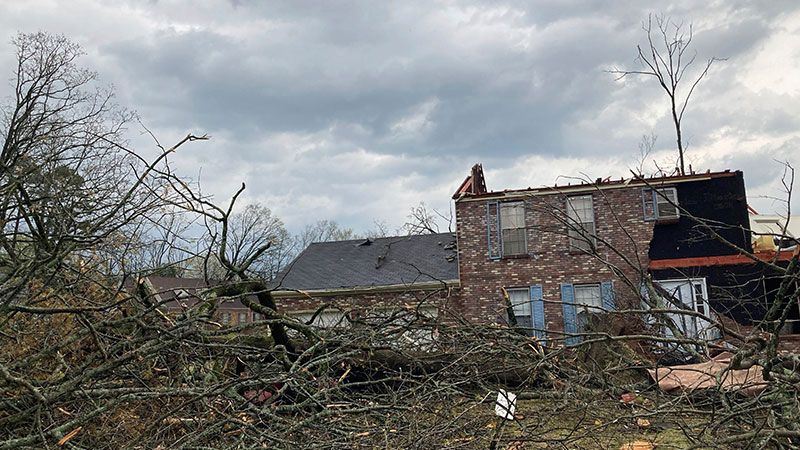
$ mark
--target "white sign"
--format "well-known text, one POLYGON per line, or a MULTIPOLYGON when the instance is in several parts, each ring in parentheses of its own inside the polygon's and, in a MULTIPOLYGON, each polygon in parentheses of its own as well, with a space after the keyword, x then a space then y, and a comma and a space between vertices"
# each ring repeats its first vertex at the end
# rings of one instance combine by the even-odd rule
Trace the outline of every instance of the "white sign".
POLYGON ((513 420, 516 407, 516 399, 517 395, 515 394, 501 389, 498 394, 495 406, 495 413, 496 415, 508 420, 513 420))

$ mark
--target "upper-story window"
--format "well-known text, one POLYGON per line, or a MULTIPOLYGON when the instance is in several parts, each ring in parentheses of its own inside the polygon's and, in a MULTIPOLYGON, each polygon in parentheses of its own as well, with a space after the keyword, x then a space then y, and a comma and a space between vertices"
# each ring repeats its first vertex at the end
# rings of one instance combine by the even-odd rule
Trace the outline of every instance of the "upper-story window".
POLYGON ((677 190, 673 187, 668 187, 664 188, 658 188, 654 189, 648 188, 643 189, 643 200, 644 216, 645 220, 659 220, 678 219, 680 214, 678 204, 677 190))
POLYGON ((512 203, 502 203, 500 206, 500 221, 502 232, 502 251, 503 255, 517 255, 526 253, 525 207, 523 202, 514 202, 512 203))
POLYGON ((590 195, 583 195, 567 197, 568 232, 570 249, 589 251, 595 245, 595 225, 592 196, 590 195))

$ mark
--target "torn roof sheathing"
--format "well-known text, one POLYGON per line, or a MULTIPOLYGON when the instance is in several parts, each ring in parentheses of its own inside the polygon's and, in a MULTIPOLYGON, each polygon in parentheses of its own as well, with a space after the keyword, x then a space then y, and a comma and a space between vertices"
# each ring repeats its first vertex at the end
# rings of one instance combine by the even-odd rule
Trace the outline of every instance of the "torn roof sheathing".
POLYGON ((634 177, 614 179, 610 177, 598 178, 593 182, 586 181, 575 184, 568 183, 564 185, 545 186, 536 188, 508 189, 500 191, 489 191, 486 187, 482 166, 475 163, 470 174, 462 183, 452 196, 453 200, 471 200, 487 198, 500 198, 519 197, 527 195, 540 195, 551 194, 559 192, 570 193, 602 189, 626 187, 630 185, 643 186, 650 185, 659 186, 690 181, 735 176, 739 171, 726 170, 715 172, 708 171, 701 173, 693 173, 685 175, 670 175, 647 177, 634 177))
POLYGON ((709 389, 720 389, 727 392, 733 392, 748 396, 756 396, 765 389, 767 384, 763 377, 762 367, 758 366, 753 366, 747 369, 729 369, 732 353, 725 352, 704 363, 662 367, 647 370, 652 379, 658 383, 659 389, 666 392, 676 392, 680 391, 687 392, 709 389))

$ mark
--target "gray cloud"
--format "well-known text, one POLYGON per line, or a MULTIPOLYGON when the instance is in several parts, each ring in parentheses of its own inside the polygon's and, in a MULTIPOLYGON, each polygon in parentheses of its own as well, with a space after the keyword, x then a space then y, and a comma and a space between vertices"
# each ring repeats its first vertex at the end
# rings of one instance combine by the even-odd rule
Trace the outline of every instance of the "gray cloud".
MULTIPOLYGON (((0 7, 0 28, 5 34, 42 29, 67 34, 86 46, 88 62, 118 89, 121 101, 138 111, 147 125, 165 140, 192 130, 210 133, 215 139, 176 155, 175 164, 189 175, 202 174, 203 187, 222 199, 243 180, 248 183, 247 199, 263 201, 294 227, 324 216, 363 229, 379 218, 399 226, 409 208, 420 200, 446 211, 450 194, 476 160, 501 178, 489 179, 491 189, 548 183, 571 170, 597 175, 626 175, 625 161, 632 161, 641 135, 653 132, 659 136, 655 159, 671 159, 674 137, 663 96, 651 79, 616 80, 603 70, 616 66, 634 67, 635 45, 643 40, 641 22, 650 12, 636 1, 444 2, 234 2, 228 3, 158 2, 118 4, 86 0, 71 5, 31 4, 0 7)), ((781 154, 790 160, 799 137, 800 97, 796 89, 800 56, 789 51, 786 35, 800 27, 800 14, 794 2, 769 2, 754 7, 747 0, 718 3, 684 0, 665 5, 664 12, 695 24, 698 58, 725 56, 700 86, 685 119, 690 158, 697 169, 744 168, 751 192, 765 193, 776 186, 776 169, 757 169, 753 163, 781 154)), ((10 60, 10 48, 0 56, 4 68, 10 60)))

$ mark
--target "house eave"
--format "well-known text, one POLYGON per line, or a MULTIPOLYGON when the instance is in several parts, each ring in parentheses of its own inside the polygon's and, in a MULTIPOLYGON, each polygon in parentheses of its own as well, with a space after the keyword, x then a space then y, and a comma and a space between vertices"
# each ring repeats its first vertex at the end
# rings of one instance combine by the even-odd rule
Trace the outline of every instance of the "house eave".
POLYGON ((527 197, 559 194, 566 195, 607 190, 635 187, 658 186, 666 186, 690 182, 709 180, 715 178, 735 176, 737 172, 725 171, 727 172, 717 172, 679 176, 644 178, 630 178, 608 182, 546 187, 508 190, 493 192, 488 192, 484 194, 462 194, 454 201, 459 202, 523 199, 527 197))

